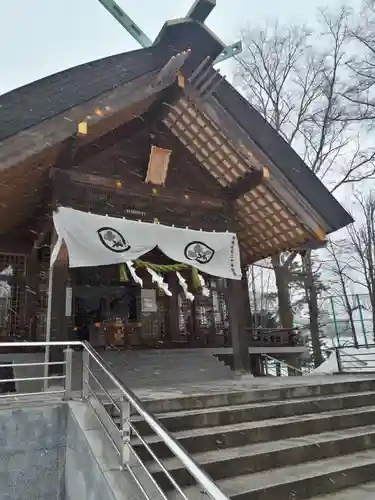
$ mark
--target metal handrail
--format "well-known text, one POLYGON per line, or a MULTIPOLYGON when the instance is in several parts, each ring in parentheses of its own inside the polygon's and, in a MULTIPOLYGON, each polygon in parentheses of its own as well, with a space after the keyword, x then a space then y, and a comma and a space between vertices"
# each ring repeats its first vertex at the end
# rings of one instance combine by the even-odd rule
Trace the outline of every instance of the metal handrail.
MULTIPOLYGON (((368 367, 369 363, 368 361, 365 361, 359 358, 358 355, 342 352, 344 348, 340 347, 335 347, 337 363, 339 373, 348 372, 353 372, 357 367, 353 367, 354 362, 362 366, 362 368, 368 367), (343 358, 350 358, 350 361, 343 361, 343 358), (346 368, 342 365, 347 364, 346 368)), ((365 352, 361 352, 361 356, 373 356, 373 354, 365 352)), ((374 361, 370 359, 369 362, 374 361)))
POLYGON ((29 342, 27 341, 20 342, 0 342, 0 348, 3 347, 7 348, 10 347, 46 347, 50 346, 55 347, 62 347, 81 346, 84 344, 80 341, 48 341, 50 342, 42 341, 29 342))
POLYGON ((359 358, 360 357, 350 354, 344 353, 340 353, 340 357, 343 358, 343 357, 350 358, 351 358, 356 362, 362 365, 363 366, 367 366, 367 363, 359 358))
MULTIPOLYGON (((175 457, 179 459, 200 486, 204 489, 207 494, 215 500, 229 500, 216 485, 213 481, 197 464, 194 460, 179 443, 172 436, 162 424, 146 410, 142 403, 130 388, 125 387, 121 381, 113 374, 109 365, 87 342, 75 341, 70 342, 66 341, 54 341, 44 342, 40 341, 38 342, 0 342, 0 347, 44 347, 48 349, 51 347, 64 347, 68 349, 74 346, 81 346, 87 352, 89 356, 101 369, 125 399, 138 413, 150 427, 161 439, 174 455, 175 457)), ((37 377, 38 380, 48 379, 54 377, 37 377)), ((31 362, 29 366, 34 365, 31 362)))
POLYGON ((262 356, 267 359, 273 362, 278 363, 279 363, 284 366, 295 372, 298 372, 302 377, 304 373, 303 370, 297 367, 292 367, 294 366, 290 365, 284 361, 283 360, 279 360, 268 355, 264 353, 263 352, 262 356))
POLYGON ((144 407, 139 399, 130 389, 125 387, 111 371, 107 362, 86 342, 82 342, 85 348, 114 384, 154 431, 164 442, 172 452, 182 463, 199 484, 203 487, 210 496, 218 500, 228 500, 228 497, 224 495, 211 479, 196 463, 193 459, 178 442, 171 435, 164 426, 153 417, 144 407))

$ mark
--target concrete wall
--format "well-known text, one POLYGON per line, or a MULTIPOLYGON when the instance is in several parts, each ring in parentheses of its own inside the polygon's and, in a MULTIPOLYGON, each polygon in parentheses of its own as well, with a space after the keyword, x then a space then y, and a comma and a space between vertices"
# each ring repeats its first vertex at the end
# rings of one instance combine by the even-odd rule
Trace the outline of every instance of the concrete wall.
POLYGON ((64 404, 53 404, 40 406, 19 408, 0 409, 0 500, 64 500, 64 486, 66 431, 66 424, 68 409, 64 404))
MULTIPOLYGON (((100 424, 90 412, 91 420, 87 420, 88 405, 82 403, 66 403, 8 408, 0 409, 0 500, 115 500, 112 490, 103 473, 103 468, 99 464, 103 459, 101 451, 97 448, 98 438, 90 443, 87 438, 95 437, 95 431, 87 432, 84 425, 78 423, 76 407, 80 409, 87 427, 96 429, 100 424)), ((119 468, 118 456, 111 458, 111 468, 119 468)), ((107 450, 105 454, 108 459, 108 443, 100 447, 107 450)))
MULTIPOLYGON (((66 500, 116 500, 99 464, 100 462, 100 450, 94 448, 98 443, 98 439, 95 435, 100 433, 98 427, 100 425, 96 418, 92 416, 90 411, 86 404, 72 402, 68 405, 71 409, 68 414, 67 427, 66 463, 65 476, 65 486, 66 500)), ((117 469, 119 465, 118 459, 116 456, 117 469)))
MULTIPOLYGON (((66 458, 66 500, 144 500, 144 496, 128 470, 120 468, 120 460, 118 455, 90 406, 82 402, 72 400, 69 404, 67 449, 66 458)), ((132 457, 132 471, 143 486, 149 498, 156 500, 163 499, 136 460, 132 457)))
MULTIPOLYGON (((143 495, 127 470, 122 470, 119 458, 92 409, 86 402, 70 401, 69 403, 39 404, 15 404, 14 408, 0 408, 0 500, 129 500, 144 500, 143 495)), ((133 468, 142 481, 151 498, 162 500, 155 493, 155 488, 144 475, 143 469, 138 467, 133 468)))

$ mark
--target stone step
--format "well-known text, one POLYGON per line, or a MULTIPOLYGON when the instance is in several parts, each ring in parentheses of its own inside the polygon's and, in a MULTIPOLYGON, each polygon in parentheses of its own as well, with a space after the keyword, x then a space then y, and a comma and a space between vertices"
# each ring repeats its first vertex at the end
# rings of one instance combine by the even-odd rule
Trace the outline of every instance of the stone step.
MULTIPOLYGON (((280 468, 269 471, 243 475, 221 480, 216 483, 222 491, 233 500, 272 500, 307 499, 319 495, 337 492, 345 488, 355 486, 373 480, 375 467, 375 450, 367 450, 348 455, 280 468)), ((197 487, 187 487, 185 492, 189 500, 207 500, 207 496, 197 487)), ((173 500, 181 497, 172 491, 168 497, 173 500)), ((351 500, 357 500, 353 496, 351 500)))
MULTIPOLYGON (((375 447, 375 425, 353 429, 348 429, 265 443, 253 444, 201 453, 193 455, 194 460, 216 481, 234 476, 270 470, 291 465, 297 465, 305 462, 330 458, 369 449, 375 447)), ((195 481, 177 458, 164 459, 163 464, 181 486, 195 485, 195 481)), ((157 482, 165 489, 171 489, 171 484, 156 462, 147 464, 149 470, 154 476, 157 482)))
MULTIPOLYGON (((193 383, 197 384, 203 381, 215 381, 222 380, 229 381, 234 377, 234 373, 209 352, 202 352, 198 350, 177 351, 153 351, 142 353, 141 351, 113 352, 109 351, 103 355, 113 373, 127 386, 132 388, 155 387, 171 386, 171 373, 173 373, 173 384, 186 384, 193 383)), ((80 380, 81 374, 80 358, 76 358, 73 364, 73 380, 80 380)), ((108 381, 95 363, 91 363, 91 369, 95 375, 99 375, 106 385, 108 381)))
POLYGON ((326 495, 320 495, 311 499, 314 500, 375 500, 375 482, 369 482, 355 487, 346 489, 342 491, 333 493, 326 495))
MULTIPOLYGON (((242 446, 248 444, 279 440, 286 436, 290 438, 303 436, 336 430, 353 428, 370 425, 375 422, 375 406, 363 407, 359 413, 357 408, 351 409, 296 416, 221 426, 210 427, 201 429, 192 429, 173 433, 174 437, 192 454, 226 448, 242 446)), ((161 458, 166 458, 172 456, 170 451, 157 435, 147 436, 147 441, 151 446, 156 455, 161 458)), ((134 446, 136 450, 145 461, 150 456, 141 443, 134 439, 134 446)))
MULTIPOLYGON (((371 406, 375 406, 375 392, 360 392, 362 393, 344 394, 330 396, 299 399, 293 399, 286 401, 267 402, 200 409, 156 414, 160 422, 171 432, 208 427, 228 425, 237 423, 292 416, 325 412, 332 410, 339 410, 371 406)), ((133 422, 137 422, 137 429, 143 434, 148 434, 152 432, 148 424, 139 418, 134 418, 133 422)))
POLYGON ((332 395, 346 394, 375 391, 375 379, 363 379, 347 381, 340 381, 340 377, 331 377, 331 381, 318 385, 314 381, 314 377, 290 377, 294 380, 285 387, 285 380, 280 380, 280 386, 270 388, 267 384, 260 386, 254 380, 254 388, 245 390, 237 389, 235 380, 227 389, 220 392, 211 391, 203 393, 196 390, 194 395, 179 396, 158 398, 154 395, 148 400, 144 400, 144 404, 147 409, 154 414, 172 411, 203 409, 261 402, 268 401, 288 401, 292 399, 299 399, 311 397, 320 397, 332 395), (305 380, 309 379, 308 384, 305 380))

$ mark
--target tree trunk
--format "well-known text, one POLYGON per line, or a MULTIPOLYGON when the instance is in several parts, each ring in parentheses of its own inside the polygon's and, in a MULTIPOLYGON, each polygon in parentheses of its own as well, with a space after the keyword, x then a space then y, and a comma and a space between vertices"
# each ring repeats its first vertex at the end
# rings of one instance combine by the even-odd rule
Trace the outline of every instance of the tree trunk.
POLYGON ((288 270, 284 269, 281 263, 280 256, 278 255, 273 257, 272 258, 272 263, 275 275, 275 279, 276 283, 278 300, 278 309, 280 321, 283 328, 293 328, 293 312, 290 300, 289 285, 288 274, 288 270))
POLYGON ((371 305, 372 313, 372 317, 373 335, 373 341, 375 344, 375 305, 374 300, 371 300, 372 304, 371 305))
MULTIPOLYGON (((292 329, 293 327, 293 311, 290 299, 289 282, 289 269, 282 266, 280 254, 271 258, 274 271, 277 290, 279 319, 283 328, 292 329)), ((292 366, 297 366, 297 358, 292 358, 289 363, 292 366)), ((288 370, 290 375, 294 375, 293 370, 288 370)))
POLYGON ((311 252, 308 251, 304 259, 304 265, 306 276, 305 280, 306 286, 306 295, 309 309, 310 327, 314 364, 315 367, 321 366, 324 360, 322 353, 321 347, 319 327, 319 313, 316 288, 313 274, 311 256, 311 252))
MULTIPOLYGON (((375 293, 374 295, 375 287, 375 282, 373 278, 374 277, 370 277, 372 278, 367 280, 367 290, 368 290, 371 303, 372 319, 373 341, 375 344, 375 293)), ((371 268, 372 270, 372 265, 371 268)))

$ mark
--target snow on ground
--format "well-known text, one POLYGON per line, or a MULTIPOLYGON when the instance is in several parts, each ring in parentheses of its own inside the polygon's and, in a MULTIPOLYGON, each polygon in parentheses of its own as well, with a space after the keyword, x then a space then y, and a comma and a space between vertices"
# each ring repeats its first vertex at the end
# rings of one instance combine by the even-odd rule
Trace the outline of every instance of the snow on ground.
MULTIPOLYGON (((352 348, 345 348, 339 349, 339 356, 341 368, 341 371, 347 373, 353 372, 358 373, 375 372, 375 348, 360 348, 358 349, 350 347, 352 348)), ((309 375, 335 374, 339 372, 337 357, 336 353, 334 350, 330 357, 317 368, 312 371, 309 375)))

